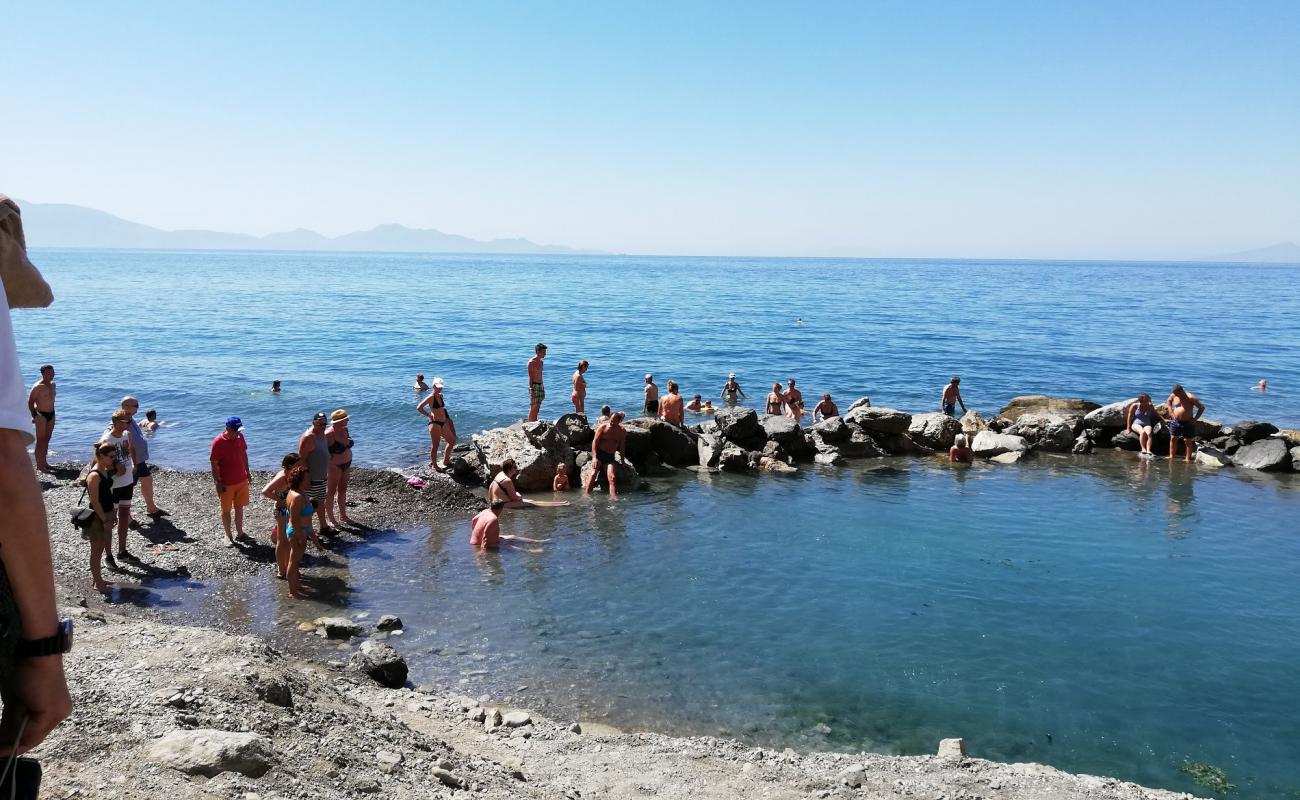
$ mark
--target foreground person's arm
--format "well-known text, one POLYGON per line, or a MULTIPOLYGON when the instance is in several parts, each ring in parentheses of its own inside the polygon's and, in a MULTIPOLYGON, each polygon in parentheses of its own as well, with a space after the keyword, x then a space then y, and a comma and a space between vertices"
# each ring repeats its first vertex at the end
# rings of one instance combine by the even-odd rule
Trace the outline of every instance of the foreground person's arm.
MULTIPOLYGON (((25 640, 55 636, 59 623, 55 599, 49 536, 44 506, 22 434, 16 430, 0 428, 0 505, 7 517, 0 527, 0 558, 8 574, 25 640)), ((62 654, 17 659, 11 681, 4 689, 4 712, 0 727, 0 755, 8 754, 24 715, 28 720, 17 749, 21 754, 44 740, 49 732, 71 713, 72 705, 64 675, 62 654)))

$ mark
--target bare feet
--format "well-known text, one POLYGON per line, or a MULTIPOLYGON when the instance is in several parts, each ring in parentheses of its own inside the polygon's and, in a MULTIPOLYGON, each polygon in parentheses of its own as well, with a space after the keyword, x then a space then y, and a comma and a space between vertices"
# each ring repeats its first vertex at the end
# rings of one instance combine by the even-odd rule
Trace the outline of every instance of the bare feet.
POLYGON ((92 588, 97 591, 103 594, 111 594, 113 587, 113 583, 107 581, 101 580, 99 581, 92 581, 92 588))

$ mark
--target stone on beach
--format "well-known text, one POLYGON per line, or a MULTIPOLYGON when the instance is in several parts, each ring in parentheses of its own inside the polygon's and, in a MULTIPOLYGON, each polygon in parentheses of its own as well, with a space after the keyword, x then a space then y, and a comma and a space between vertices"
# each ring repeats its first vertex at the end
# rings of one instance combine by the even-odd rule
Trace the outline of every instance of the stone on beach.
POLYGON ((531 724, 533 723, 530 714, 525 711, 513 711, 503 715, 502 722, 506 727, 512 728, 516 728, 531 724))
POLYGON ((1015 396, 999 412, 1000 416, 1014 422, 1018 421, 1021 416, 1027 414, 1053 414, 1063 416, 1076 416, 1081 417, 1101 407, 1097 403, 1075 398, 1058 398, 1042 395, 1015 396))
POLYGON ((1239 468, 1251 469, 1263 471, 1290 471, 1292 468, 1290 451, 1285 440, 1280 438, 1268 438, 1244 445, 1231 456, 1232 463, 1239 468))
POLYGON ((1022 437, 1009 434, 1001 434, 990 431, 983 431, 977 435, 970 445, 976 456, 989 457, 1008 452, 1019 452, 1028 449, 1028 445, 1022 437))
POLYGON ((894 434, 904 433, 908 430, 911 420, 911 415, 895 409, 880 407, 862 406, 854 409, 845 416, 845 422, 862 430, 875 433, 894 434))
POLYGON ((224 772, 234 772, 254 778, 260 777, 270 769, 274 762, 274 752, 268 739, 259 734, 205 729, 173 730, 154 742, 146 752, 149 759, 186 774, 213 777, 224 772))
POLYGON ((701 433, 696 441, 697 449, 697 461, 700 466, 717 468, 723 448, 721 437, 715 434, 707 433, 701 433))
POLYGON ((960 738, 950 738, 941 740, 936 754, 940 757, 962 757, 966 756, 966 749, 964 739, 960 738))
POLYGON ((956 435, 962 432, 961 424, 955 419, 945 414, 937 412, 914 415, 907 432, 913 441, 933 450, 946 450, 951 447, 956 435))
POLYGON ((383 631, 390 631, 404 628, 403 622, 400 617, 390 614, 385 614, 380 617, 376 624, 376 630, 383 631))
POLYGON ((364 673, 383 686, 390 688, 400 688, 405 685, 408 674, 408 667, 403 657, 393 648, 385 643, 373 640, 367 640, 362 643, 359 650, 352 655, 348 663, 351 669, 364 673))

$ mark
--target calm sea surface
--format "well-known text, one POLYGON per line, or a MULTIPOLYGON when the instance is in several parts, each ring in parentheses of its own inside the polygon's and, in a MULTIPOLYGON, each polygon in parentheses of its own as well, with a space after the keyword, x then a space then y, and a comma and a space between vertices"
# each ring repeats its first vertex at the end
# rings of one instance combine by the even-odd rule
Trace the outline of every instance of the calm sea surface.
MULTIPOLYGON (((1091 459, 1045 456, 1019 466, 955 471, 938 461, 894 459, 803 472, 794 478, 724 476, 663 479, 621 503, 575 497, 572 508, 510 513, 506 531, 548 539, 542 553, 471 554, 466 520, 377 535, 335 568, 351 612, 400 613, 410 628, 398 645, 412 656, 414 677, 630 727, 733 735, 776 746, 931 753, 940 737, 964 735, 976 756, 1046 763, 1180 789, 1196 788, 1178 769, 1188 759, 1222 766, 1245 797, 1289 796, 1300 787, 1294 743, 1300 739, 1300 599, 1298 592, 1300 485, 1295 476, 1241 475, 1105 454, 1091 459)), ((254 464, 270 468, 319 410, 349 409, 359 464, 408 465, 427 457, 427 436, 410 387, 415 372, 446 378, 448 404, 462 435, 523 418, 527 401, 524 364, 537 340, 549 343, 547 418, 568 411, 568 377, 579 358, 590 360, 588 407, 637 408, 645 371, 712 397, 732 370, 754 400, 774 381, 794 376, 808 398, 829 390, 842 404, 867 393, 875 405, 930 411, 947 376, 958 372, 969 407, 992 414, 1014 394, 1044 393, 1107 402, 1180 382, 1202 397, 1213 419, 1255 418, 1300 428, 1300 323, 1292 304, 1300 267, 1191 264, 705 259, 40 251, 33 254, 58 296, 52 309, 14 313, 22 366, 31 381, 42 362, 57 365, 60 402, 53 457, 82 458, 127 391, 169 423, 153 440, 151 461, 177 467, 205 467, 208 443, 230 413, 243 416, 254 464), (1270 380, 1267 395, 1249 390, 1260 377, 1270 380)), ((266 631, 317 614, 322 604, 286 600, 274 579, 239 588, 247 602, 232 610, 266 631)))

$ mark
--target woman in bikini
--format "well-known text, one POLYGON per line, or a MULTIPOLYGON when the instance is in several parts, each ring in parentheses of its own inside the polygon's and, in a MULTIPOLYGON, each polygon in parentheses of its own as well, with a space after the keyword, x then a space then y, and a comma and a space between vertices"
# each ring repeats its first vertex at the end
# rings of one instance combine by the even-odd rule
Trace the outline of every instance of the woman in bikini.
POLYGON ((315 508, 307 493, 311 486, 309 470, 304 466, 294 466, 288 474, 289 489, 285 501, 289 516, 285 534, 282 540, 287 548, 285 576, 288 582, 291 596, 298 598, 305 597, 301 583, 300 566, 309 538, 315 536, 312 527, 312 520, 315 508))
POLYGON ((337 498, 338 518, 344 523, 351 525, 352 521, 347 514, 347 491, 353 458, 352 451, 354 440, 350 437, 348 428, 349 416, 345 409, 338 409, 331 414, 331 426, 326 432, 325 436, 330 459, 328 471, 326 501, 326 514, 329 525, 335 528, 340 527, 334 516, 335 501, 337 498))
POLYGON ((772 385, 772 390, 768 395, 766 401, 766 413, 772 415, 783 415, 785 406, 785 398, 783 393, 781 384, 777 382, 772 385))
POLYGON ((417 411, 427 418, 431 444, 430 466, 441 471, 451 469, 452 451, 457 438, 453 422, 447 412, 442 392, 445 384, 441 377, 434 377, 432 392, 417 405, 417 411), (440 441, 446 442, 443 464, 439 468, 438 461, 438 453, 440 441))
POLYGON ((285 455, 282 460, 282 469, 266 484, 261 493, 265 497, 274 502, 274 522, 272 530, 272 541, 275 547, 277 567, 277 578, 284 579, 286 574, 288 549, 285 537, 288 523, 288 509, 286 502, 289 489, 288 473, 299 463, 299 457, 296 451, 285 455))
POLYGON ((585 406, 586 384, 584 374, 588 367, 588 363, 585 359, 578 362, 577 367, 572 379, 573 389, 571 396, 571 400, 574 406, 576 413, 585 415, 585 406))
POLYGON ((102 562, 105 551, 111 548, 113 528, 116 520, 115 501, 112 489, 112 483, 117 471, 119 457, 117 447, 110 442, 101 441, 95 445, 93 467, 86 478, 86 494, 94 514, 88 526, 81 530, 82 537, 91 543, 90 568, 93 589, 106 595, 112 591, 112 583, 104 580, 102 574, 102 562))

